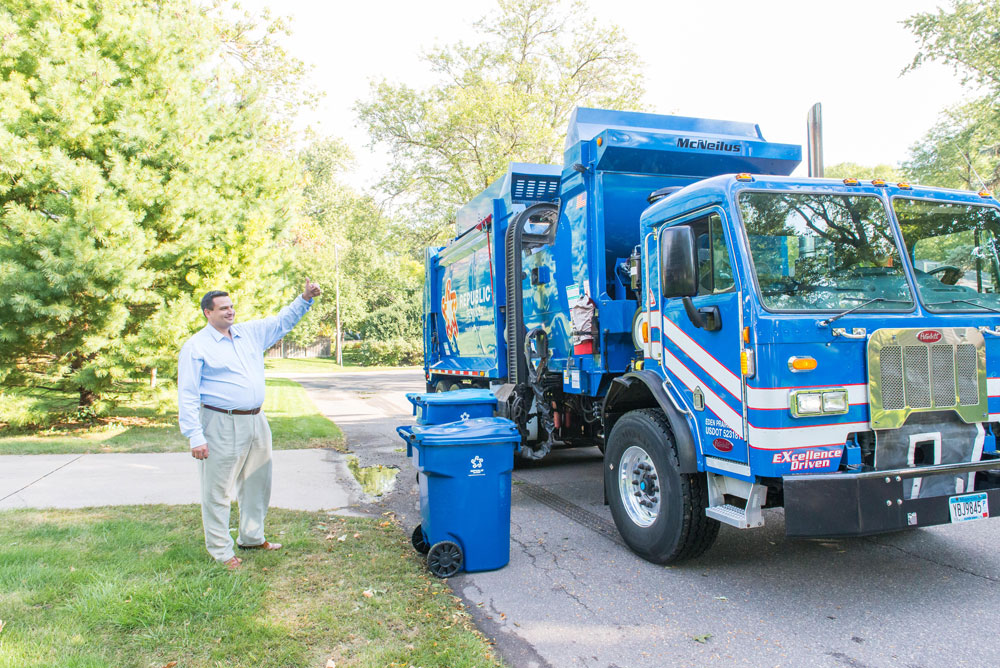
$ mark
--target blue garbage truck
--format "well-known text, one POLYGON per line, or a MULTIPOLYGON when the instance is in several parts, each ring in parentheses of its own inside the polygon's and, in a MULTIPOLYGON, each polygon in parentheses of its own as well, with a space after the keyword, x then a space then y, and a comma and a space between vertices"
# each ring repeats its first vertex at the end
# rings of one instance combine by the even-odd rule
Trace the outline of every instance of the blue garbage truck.
POLYGON ((604 492, 620 534, 636 554, 659 564, 693 558, 712 546, 722 522, 743 529, 762 527, 764 508, 783 507, 787 536, 854 536, 987 518, 1000 509, 1000 460, 996 451, 1000 419, 1000 210, 991 194, 871 180, 790 177, 801 160, 800 146, 766 141, 756 124, 578 107, 568 126, 564 166, 519 163, 458 211, 454 240, 425 252, 424 347, 427 390, 490 389, 497 397, 497 414, 516 422, 523 438, 519 457, 539 460, 557 448, 596 446, 604 453, 604 492))

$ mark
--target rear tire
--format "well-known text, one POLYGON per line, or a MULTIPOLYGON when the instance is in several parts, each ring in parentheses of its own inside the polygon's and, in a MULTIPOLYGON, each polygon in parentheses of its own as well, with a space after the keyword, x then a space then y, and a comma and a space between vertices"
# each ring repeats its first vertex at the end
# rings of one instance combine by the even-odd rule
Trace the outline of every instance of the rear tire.
POLYGON ((664 413, 658 409, 642 409, 629 412, 617 421, 608 439, 604 462, 605 491, 616 526, 628 546, 642 558, 657 564, 675 563, 700 556, 714 544, 720 526, 719 522, 704 515, 708 498, 707 481, 704 474, 682 474, 674 438, 664 413))

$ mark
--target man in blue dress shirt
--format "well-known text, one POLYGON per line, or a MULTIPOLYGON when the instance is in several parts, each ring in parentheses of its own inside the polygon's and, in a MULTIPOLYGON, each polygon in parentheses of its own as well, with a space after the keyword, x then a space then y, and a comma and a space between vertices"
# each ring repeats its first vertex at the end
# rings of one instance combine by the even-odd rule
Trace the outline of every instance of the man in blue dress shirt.
POLYGON ((319 286, 307 280, 302 294, 276 316, 235 324, 234 305, 226 292, 212 290, 202 298, 201 305, 208 324, 185 343, 180 352, 178 370, 179 420, 181 432, 190 440, 191 454, 198 462, 201 482, 202 516, 207 550, 211 556, 231 569, 239 568, 242 561, 234 554, 234 543, 229 531, 231 492, 235 485, 239 509, 238 546, 243 549, 278 550, 282 545, 265 540, 264 524, 271 493, 271 433, 265 416, 261 411, 265 390, 263 353, 292 329, 311 307, 314 298, 322 293, 319 286))

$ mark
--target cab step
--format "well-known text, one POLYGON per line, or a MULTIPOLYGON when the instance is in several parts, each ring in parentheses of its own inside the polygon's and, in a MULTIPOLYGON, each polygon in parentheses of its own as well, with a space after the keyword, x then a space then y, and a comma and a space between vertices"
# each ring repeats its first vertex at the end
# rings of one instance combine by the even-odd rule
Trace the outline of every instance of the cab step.
POLYGON ((762 526, 762 520, 755 524, 751 524, 747 517, 746 510, 743 508, 729 504, 722 505, 709 507, 705 510, 707 516, 729 525, 742 529, 753 528, 757 526, 762 526))
POLYGON ((708 471, 707 476, 709 499, 709 504, 705 511, 707 516, 728 525, 741 529, 757 528, 764 525, 762 510, 767 490, 764 485, 737 479, 708 471), (745 508, 726 502, 726 495, 746 500, 745 508))

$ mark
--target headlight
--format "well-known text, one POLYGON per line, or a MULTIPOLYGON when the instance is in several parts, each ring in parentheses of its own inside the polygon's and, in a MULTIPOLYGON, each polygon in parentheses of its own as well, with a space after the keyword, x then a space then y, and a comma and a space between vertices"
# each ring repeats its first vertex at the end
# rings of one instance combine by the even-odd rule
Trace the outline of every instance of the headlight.
POLYGON ((795 398, 796 413, 799 415, 822 414, 822 397, 820 393, 809 393, 798 393, 795 398))
POLYGON ((845 413, 848 409, 847 392, 843 390, 837 390, 823 393, 823 413, 845 413))
POLYGON ((794 417, 803 417, 821 415, 842 414, 848 412, 849 406, 846 388, 831 388, 828 389, 792 392, 790 399, 790 408, 794 417))

